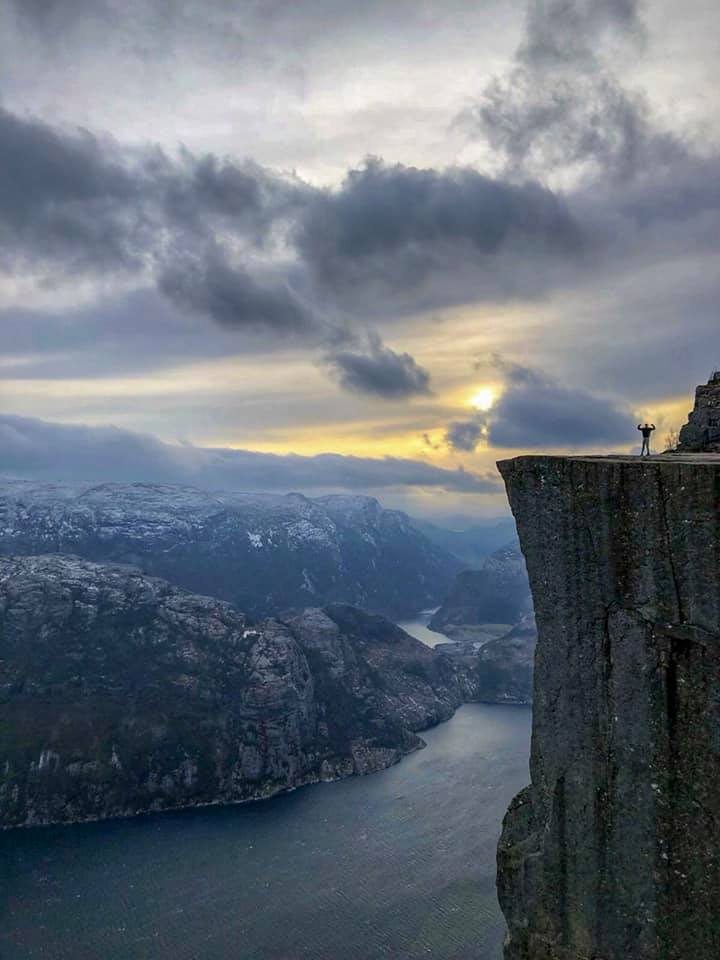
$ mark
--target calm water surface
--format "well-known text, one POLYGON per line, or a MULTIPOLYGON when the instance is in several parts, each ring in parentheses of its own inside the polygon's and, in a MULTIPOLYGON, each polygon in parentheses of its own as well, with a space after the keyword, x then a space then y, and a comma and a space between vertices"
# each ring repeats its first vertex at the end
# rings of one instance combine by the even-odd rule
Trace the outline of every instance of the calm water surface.
MULTIPOLYGON (((504 926, 495 895, 495 848, 503 814, 512 796, 527 782, 531 709, 504 706, 466 705, 448 722, 423 734, 428 746, 386 771, 366 777, 310 787, 261 803, 141 817, 131 820, 0 833, 0 959, 5 960, 292 960, 499 960, 504 926)), ((445 638, 427 631, 434 643, 445 638)), ((422 620, 408 626, 426 629, 422 620)))
POLYGON ((435 647, 437 644, 449 642, 450 638, 443 634, 429 629, 427 625, 436 609, 423 610, 412 620, 398 622, 398 625, 408 633, 420 640, 429 647, 435 647))

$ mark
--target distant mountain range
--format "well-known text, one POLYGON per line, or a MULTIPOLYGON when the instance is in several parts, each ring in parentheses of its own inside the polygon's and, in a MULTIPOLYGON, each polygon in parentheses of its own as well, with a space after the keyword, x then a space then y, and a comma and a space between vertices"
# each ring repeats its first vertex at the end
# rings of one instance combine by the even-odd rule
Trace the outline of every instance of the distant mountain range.
POLYGON ((267 616, 289 609, 343 601, 399 620, 441 603, 463 563, 446 549, 428 539, 404 513, 383 509, 375 499, 363 496, 328 496, 311 499, 299 494, 273 495, 204 492, 193 488, 141 483, 44 483, 8 480, 0 482, 0 555, 75 554, 92 561, 132 563, 148 573, 195 592, 224 599, 251 616, 267 616))
POLYGON ((517 539, 514 520, 510 518, 494 519, 479 523, 474 523, 459 530, 451 529, 432 522, 416 518, 411 519, 413 526, 432 542, 458 559, 466 569, 480 569, 489 555, 517 539))
POLYGON ((433 622, 450 635, 486 616, 507 624, 528 601, 522 557, 514 544, 486 559, 483 570, 460 573, 461 561, 429 538, 403 513, 383 509, 374 498, 359 496, 304 497, 202 492, 193 488, 137 483, 74 484, 0 481, 0 826, 84 820, 169 808, 259 798, 307 783, 381 769, 422 744, 416 732, 450 717, 457 706, 469 700, 528 701, 534 635, 531 624, 479 649, 473 643, 427 647, 377 612, 400 619, 445 600, 433 622))

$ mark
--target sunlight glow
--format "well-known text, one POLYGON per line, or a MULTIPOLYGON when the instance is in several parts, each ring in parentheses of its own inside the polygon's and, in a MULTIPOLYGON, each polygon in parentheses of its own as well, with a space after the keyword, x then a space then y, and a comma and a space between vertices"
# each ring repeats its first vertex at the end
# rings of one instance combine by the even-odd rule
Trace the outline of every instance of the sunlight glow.
POLYGON ((495 391, 490 387, 484 387, 477 390, 470 398, 469 402, 471 406, 481 411, 486 411, 490 409, 495 401, 496 397, 495 391))

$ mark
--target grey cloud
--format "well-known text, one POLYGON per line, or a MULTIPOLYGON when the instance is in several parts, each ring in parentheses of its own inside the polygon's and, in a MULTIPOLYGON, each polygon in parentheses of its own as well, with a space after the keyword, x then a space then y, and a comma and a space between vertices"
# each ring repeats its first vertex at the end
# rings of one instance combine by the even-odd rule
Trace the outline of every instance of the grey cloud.
POLYGON ((146 225, 138 207, 142 187, 140 182, 128 169, 108 156, 108 147, 86 131, 67 136, 40 122, 18 117, 0 107, 0 256, 6 267, 11 267, 16 258, 45 261, 62 261, 68 269, 86 268, 91 265, 114 270, 140 268, 142 252, 147 244, 146 225))
POLYGON ((634 438, 634 417, 608 400, 582 389, 566 387, 541 372, 493 357, 492 365, 501 371, 505 380, 505 390, 491 409, 450 425, 445 438, 449 445, 462 450, 474 450, 485 434, 490 446, 503 448, 576 447, 631 443, 634 438))
MULTIPOLYGON (((218 324, 210 337, 206 322, 198 323, 194 314, 176 308, 167 297, 152 288, 119 293, 63 310, 61 323, 56 311, 15 307, 0 311, 0 328, 3 332, 0 366, 3 375, 15 379, 60 379, 138 374, 207 359, 231 356, 241 351, 246 356, 271 350, 277 343, 278 332, 246 326, 240 344, 237 328, 218 324)), ((297 337, 291 344, 299 349, 311 349, 315 345, 310 332, 302 331, 302 341, 297 337)))
POLYGON ((451 422, 448 426, 445 436, 447 444, 457 450, 472 452, 476 449, 482 438, 486 419, 483 414, 477 414, 468 420, 451 422))
POLYGON ((158 149, 126 150, 109 140, 101 140, 86 132, 67 133, 0 109, 0 262, 9 272, 20 264, 42 272, 49 281, 82 271, 92 276, 128 272, 158 277, 160 290, 223 323, 265 325, 271 329, 302 328, 312 326, 308 312, 282 281, 273 289, 267 272, 264 282, 250 277, 246 268, 232 269, 216 237, 228 238, 242 260, 243 244, 250 251, 269 240, 273 229, 311 190, 292 178, 281 178, 248 162, 244 167, 210 156, 195 158, 185 150, 174 160, 158 149))
POLYGON ((325 361, 333 374, 345 389, 366 394, 379 396, 388 399, 394 399, 430 393, 430 374, 407 353, 400 354, 383 345, 379 337, 370 335, 367 352, 337 351, 326 356, 325 361))
POLYGON ((638 45, 644 35, 636 0, 530 0, 526 25, 526 35, 517 52, 514 65, 507 74, 496 78, 488 85, 478 103, 462 116, 506 159, 510 172, 516 175, 536 175, 590 164, 621 182, 650 164, 655 165, 683 157, 685 150, 676 136, 655 127, 645 97, 622 87, 603 57, 603 40, 609 35, 625 43, 638 45))
POLYGON ((608 35, 619 35, 624 39, 630 37, 637 41, 644 37, 644 29, 639 13, 639 0, 528 0, 525 38, 519 49, 518 59, 533 66, 554 65, 565 63, 585 63, 594 56, 594 52, 608 35))
MULTIPOLYGON (((447 305, 539 295, 549 290, 611 279, 639 263, 715 247, 720 209, 720 167, 715 156, 697 157, 675 137, 657 130, 643 101, 623 90, 602 66, 603 37, 641 36, 636 5, 628 0, 550 0, 530 6, 527 35, 517 54, 515 79, 501 79, 477 109, 489 109, 496 123, 497 148, 512 158, 513 175, 493 178, 466 168, 437 171, 371 161, 349 173, 341 188, 326 191, 251 163, 182 151, 171 156, 159 149, 132 149, 85 133, 68 133, 4 111, 0 113, 0 262, 11 270, 21 258, 53 282, 81 271, 100 276, 124 270, 135 275, 139 284, 155 285, 172 303, 226 326, 277 336, 293 330, 308 341, 319 336, 337 342, 349 337, 359 320, 379 326, 405 314, 447 305), (569 159, 582 164, 589 158, 609 173, 564 196, 525 179, 527 172, 569 159)), ((38 2, 34 12, 59 17, 63 5, 38 2)), ((302 9, 314 18, 324 5, 308 1, 302 9)), ((291 5, 274 7, 283 23, 291 5)), ((340 343, 330 353, 357 355, 340 343)))
POLYGON ((566 258, 575 254, 582 243, 581 231, 560 197, 534 183, 515 185, 487 177, 467 167, 441 171, 386 164, 370 157, 363 166, 350 172, 340 189, 319 195, 300 215, 294 239, 299 251, 322 285, 345 298, 366 295, 368 284, 390 291, 417 291, 430 274, 457 274, 459 265, 472 263, 476 293, 481 293, 482 280, 477 267, 485 267, 490 282, 499 256, 509 252, 517 261, 523 255, 566 258))
MULTIPOLYGON (((281 176, 250 162, 239 164, 210 155, 197 157, 182 148, 174 158, 158 148, 129 149, 83 132, 70 133, 0 110, 0 132, 5 148, 0 158, 0 257, 9 271, 21 259, 51 282, 82 272, 100 278, 120 272, 137 274, 140 284, 153 284, 175 304, 230 327, 300 332, 321 329, 330 340, 346 334, 358 315, 387 317, 434 302, 442 303, 540 288, 551 282, 553 261, 560 267, 582 247, 582 236, 561 198, 535 184, 513 185, 482 176, 471 169, 423 170, 372 160, 350 174, 340 190, 318 190, 292 176, 281 176)), ((405 363, 404 389, 423 390, 422 373, 405 363)), ((374 369, 389 358, 381 355, 371 357, 374 369)), ((351 375, 348 383, 359 384, 363 372, 351 375)))
POLYGON ((148 481, 191 484, 214 489, 271 491, 314 490, 357 490, 403 488, 425 488, 467 493, 497 493, 500 489, 496 477, 460 470, 443 469, 421 461, 388 457, 378 459, 326 454, 314 456, 276 455, 224 448, 200 448, 187 445, 175 446, 164 443, 154 437, 112 427, 72 425, 11 416, 0 416, 0 471, 6 474, 39 479, 148 481))
POLYGON ((609 401, 583 390, 566 388, 547 378, 538 376, 533 380, 511 386, 500 399, 489 423, 488 433, 490 445, 499 447, 582 446, 629 443, 635 438, 633 418, 630 413, 619 409, 609 401))
POLYGON ((147 263, 148 256, 161 257, 169 232, 175 245, 194 245, 197 240, 214 236, 214 227, 231 220, 235 233, 261 244, 274 222, 299 202, 304 189, 296 180, 280 178, 249 162, 243 166, 209 155, 196 158, 183 149, 174 160, 158 148, 128 149, 108 138, 102 139, 85 130, 67 132, 0 108, 0 225, 0 245, 5 257, 19 254, 76 269, 136 269, 147 263))
POLYGON ((280 333, 290 333, 310 330, 317 325, 312 311, 286 282, 272 278, 269 282, 253 276, 241 267, 232 267, 219 251, 212 249, 199 257, 182 257, 175 260, 161 270, 158 280, 159 289, 180 307, 207 315, 221 325, 227 327, 263 328, 280 333))

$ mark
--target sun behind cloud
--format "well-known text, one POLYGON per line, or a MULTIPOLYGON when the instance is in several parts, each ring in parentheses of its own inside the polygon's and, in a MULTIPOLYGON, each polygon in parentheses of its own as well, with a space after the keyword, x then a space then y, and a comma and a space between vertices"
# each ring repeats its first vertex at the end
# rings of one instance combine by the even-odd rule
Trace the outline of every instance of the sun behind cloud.
POLYGON ((470 405, 476 409, 482 411, 487 411, 492 407, 496 399, 496 391, 491 387, 486 386, 480 388, 473 393, 469 400, 470 405))

